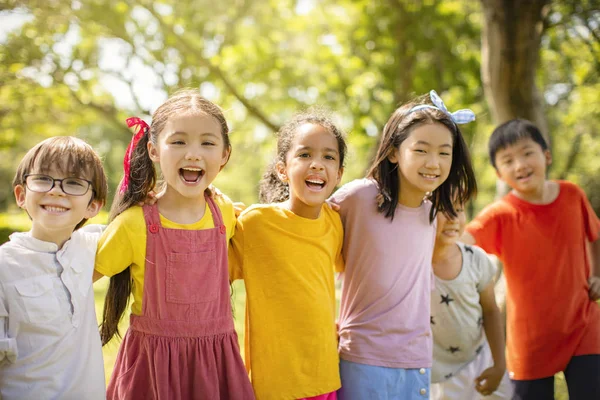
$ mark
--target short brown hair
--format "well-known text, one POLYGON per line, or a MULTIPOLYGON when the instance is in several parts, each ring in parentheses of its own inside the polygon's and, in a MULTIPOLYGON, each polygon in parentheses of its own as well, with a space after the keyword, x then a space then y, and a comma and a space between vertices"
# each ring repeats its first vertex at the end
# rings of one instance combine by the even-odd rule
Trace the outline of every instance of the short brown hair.
MULTIPOLYGON (((99 201, 103 206, 106 201, 108 190, 107 179, 100 158, 90 145, 78 138, 70 136, 57 136, 43 140, 27 152, 19 164, 13 180, 13 188, 19 185, 25 186, 25 176, 33 172, 40 173, 48 173, 52 167, 69 176, 83 178, 91 181, 93 193, 92 200, 99 201)), ((74 229, 80 228, 88 220, 84 219, 74 229)))

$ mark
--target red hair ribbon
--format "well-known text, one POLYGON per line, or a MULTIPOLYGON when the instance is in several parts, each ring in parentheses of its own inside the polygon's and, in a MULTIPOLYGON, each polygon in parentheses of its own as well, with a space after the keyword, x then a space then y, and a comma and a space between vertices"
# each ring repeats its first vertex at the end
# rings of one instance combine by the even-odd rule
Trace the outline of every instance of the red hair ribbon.
POLYGON ((137 126, 139 127, 132 139, 126 150, 123 163, 124 169, 124 177, 119 190, 120 194, 123 194, 126 190, 129 184, 129 180, 131 157, 133 151, 137 145, 142 136, 148 132, 150 128, 147 123, 143 120, 137 117, 131 117, 126 120, 128 127, 132 127, 137 126))

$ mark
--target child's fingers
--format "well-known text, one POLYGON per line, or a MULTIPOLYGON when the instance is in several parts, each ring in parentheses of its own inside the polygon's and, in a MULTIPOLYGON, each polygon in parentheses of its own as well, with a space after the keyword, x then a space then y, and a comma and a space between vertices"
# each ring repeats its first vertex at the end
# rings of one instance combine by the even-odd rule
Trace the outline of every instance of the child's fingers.
POLYGON ((242 202, 234 202, 233 204, 236 217, 238 217, 243 210, 247 208, 247 206, 242 202))
POLYGON ((152 205, 156 203, 158 198, 157 199, 157 195, 153 190, 149 192, 148 193, 146 197, 143 201, 138 202, 137 205, 141 206, 148 205, 152 205))
POLYGON ((340 206, 339 204, 335 203, 332 201, 331 200, 327 200, 326 202, 329 207, 334 211, 339 211, 341 207, 340 206))
POLYGON ((476 388, 477 392, 485 396, 492 394, 492 392, 487 386, 486 382, 484 381, 485 382, 481 385, 477 384, 475 388, 476 388))
POLYGON ((479 391, 480 391, 487 386, 486 383, 486 378, 483 374, 474 379, 476 389, 479 391))
POLYGON ((490 374, 491 374, 489 370, 485 370, 482 374, 475 379, 475 387, 478 392, 485 396, 489 395, 493 393, 493 389, 492 391, 489 384, 490 380, 490 374))

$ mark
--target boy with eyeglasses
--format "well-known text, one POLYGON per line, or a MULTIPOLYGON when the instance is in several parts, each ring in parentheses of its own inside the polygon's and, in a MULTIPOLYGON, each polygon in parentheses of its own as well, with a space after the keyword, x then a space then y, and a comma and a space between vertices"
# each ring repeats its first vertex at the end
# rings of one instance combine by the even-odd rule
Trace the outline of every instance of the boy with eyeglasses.
POLYGON ((27 212, 33 224, 29 232, 11 234, 10 241, 0 247, 0 399, 105 399, 105 381, 101 345, 95 312, 92 280, 97 242, 102 230, 96 225, 83 226, 86 221, 96 215, 105 202, 107 194, 107 182, 100 158, 88 144, 74 137, 54 137, 45 140, 29 150, 18 166, 13 185, 17 204, 27 212))

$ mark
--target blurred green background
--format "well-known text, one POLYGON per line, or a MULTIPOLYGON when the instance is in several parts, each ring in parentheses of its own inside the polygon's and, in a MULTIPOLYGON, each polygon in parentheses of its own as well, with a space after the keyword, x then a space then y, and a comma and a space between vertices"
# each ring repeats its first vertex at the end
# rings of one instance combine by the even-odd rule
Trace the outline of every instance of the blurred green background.
MULTIPOLYGON (((10 183, 17 164, 28 148, 46 137, 72 134, 87 140, 103 156, 112 194, 121 177, 123 154, 132 134, 123 121, 136 114, 150 123, 152 112, 174 91, 183 87, 197 87, 203 95, 223 107, 231 129, 232 159, 214 183, 235 201, 256 202, 259 177, 273 156, 275 131, 296 111, 315 105, 329 107, 349 136, 350 150, 343 182, 363 176, 377 145, 378 136, 389 115, 402 102, 435 88, 451 110, 468 107, 477 113, 477 122, 461 127, 472 152, 480 193, 468 210, 470 216, 495 198, 497 183, 487 157, 486 142, 495 125, 509 118, 526 117, 541 125, 551 142, 554 162, 549 171, 550 178, 570 179, 584 187, 596 211, 600 212, 600 180, 596 179, 600 163, 600 7, 597 0, 566 1, 470 0, 221 0, 102 1, 98 0, 0 0, 0 182, 0 243, 4 242, 11 231, 27 229, 29 221, 15 206, 10 183), (508 107, 499 100, 503 94, 508 98, 508 107)), ((243 286, 235 292, 237 323, 243 324, 243 286)), ((567 397, 559 381, 559 398, 567 397)), ((114 355, 109 355, 106 364, 111 369, 114 355)), ((103 283, 96 288, 101 301, 103 283)), ((105 221, 105 212, 97 220, 105 221)))

